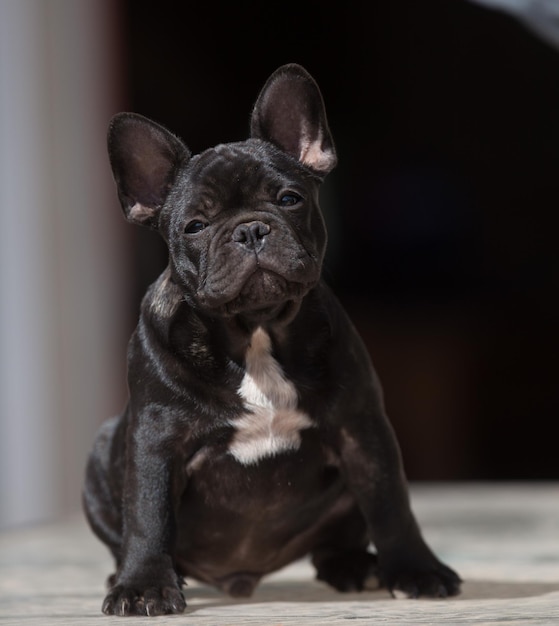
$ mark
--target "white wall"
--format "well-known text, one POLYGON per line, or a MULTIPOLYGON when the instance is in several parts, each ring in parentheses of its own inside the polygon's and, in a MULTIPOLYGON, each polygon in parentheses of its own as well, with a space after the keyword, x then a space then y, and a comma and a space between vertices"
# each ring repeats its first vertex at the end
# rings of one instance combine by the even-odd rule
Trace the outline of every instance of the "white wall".
POLYGON ((127 297, 125 227, 119 212, 106 156, 105 139, 108 120, 120 107, 118 91, 119 68, 118 17, 113 0, 0 0, 0 527, 49 519, 78 509, 84 462, 100 420, 119 410, 124 399, 125 304, 127 297))

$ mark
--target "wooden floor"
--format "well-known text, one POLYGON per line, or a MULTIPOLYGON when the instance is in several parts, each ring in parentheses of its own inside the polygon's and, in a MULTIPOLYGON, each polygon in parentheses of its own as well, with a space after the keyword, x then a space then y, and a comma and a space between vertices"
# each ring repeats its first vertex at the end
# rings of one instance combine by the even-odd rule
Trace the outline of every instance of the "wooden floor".
MULTIPOLYGON (((483 485, 421 485, 412 486, 414 509, 432 546, 441 557, 459 572, 465 581, 463 592, 459 597, 447 600, 394 600, 384 590, 359 594, 340 594, 313 580, 313 570, 306 561, 297 563, 266 579, 250 600, 232 600, 209 588, 189 582, 186 592, 188 607, 185 615, 159 618, 128 618, 131 624, 253 625, 276 626, 285 625, 410 624, 559 624, 559 484, 483 485)), ((112 567, 107 551, 90 533, 82 518, 78 517, 55 525, 0 533, 0 624, 17 626, 106 625, 126 618, 109 618, 101 615, 100 608, 104 594, 104 582, 112 567)))

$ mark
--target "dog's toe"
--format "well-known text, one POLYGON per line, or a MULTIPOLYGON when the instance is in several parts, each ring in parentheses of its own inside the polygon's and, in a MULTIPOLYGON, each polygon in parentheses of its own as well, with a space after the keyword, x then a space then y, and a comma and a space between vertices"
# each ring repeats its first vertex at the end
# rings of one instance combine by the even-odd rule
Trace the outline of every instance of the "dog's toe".
POLYGON ((152 587, 142 591, 120 585, 112 589, 106 597, 102 607, 103 614, 122 616, 135 615, 143 615, 152 616, 182 613, 186 607, 186 603, 180 589, 168 587, 158 588, 152 587))

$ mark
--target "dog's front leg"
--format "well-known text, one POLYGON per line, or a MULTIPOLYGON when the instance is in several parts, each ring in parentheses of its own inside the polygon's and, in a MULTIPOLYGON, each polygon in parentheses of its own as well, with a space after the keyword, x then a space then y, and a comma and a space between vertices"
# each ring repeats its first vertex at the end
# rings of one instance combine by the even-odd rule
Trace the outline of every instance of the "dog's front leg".
POLYGON ((371 539, 377 550, 381 581, 395 596, 399 592, 409 597, 427 596, 444 597, 459 593, 461 580, 456 573, 438 560, 424 540, 410 506, 405 477, 398 447, 390 425, 380 410, 366 428, 356 425, 364 423, 361 419, 350 424, 342 430, 342 463, 350 486, 367 521, 371 539))
POLYGON ((177 574, 174 569, 170 550, 175 528, 174 508, 172 501, 172 464, 170 459, 169 446, 162 443, 155 420, 151 416, 142 418, 128 431, 133 433, 128 442, 124 487, 123 510, 123 545, 113 585, 103 603, 103 612, 110 615, 158 615, 183 612, 186 606, 177 574))

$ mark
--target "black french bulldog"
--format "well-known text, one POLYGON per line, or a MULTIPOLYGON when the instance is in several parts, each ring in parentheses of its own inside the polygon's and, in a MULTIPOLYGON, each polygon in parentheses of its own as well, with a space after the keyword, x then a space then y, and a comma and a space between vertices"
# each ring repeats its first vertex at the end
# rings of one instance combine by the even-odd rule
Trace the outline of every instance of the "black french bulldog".
POLYGON ((318 202, 319 184, 337 162, 319 87, 302 67, 292 64, 279 68, 267 81, 253 109, 249 140, 217 146, 193 157, 184 143, 158 124, 136 114, 118 114, 111 122, 108 139, 109 154, 122 206, 129 221, 159 230, 169 248, 169 266, 147 292, 128 354, 130 400, 123 415, 102 425, 87 470, 83 504, 93 531, 109 546, 118 566, 102 609, 107 615, 182 613, 186 605, 181 589, 185 575, 213 585, 234 596, 249 596, 262 577, 309 553, 319 578, 340 591, 361 590, 374 578, 393 593, 442 597, 459 593, 460 578, 436 558, 424 541, 411 510, 398 446, 384 409, 381 389, 365 348, 337 300, 320 278, 327 237, 318 202), (367 551, 372 541, 378 554, 367 551))

